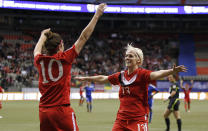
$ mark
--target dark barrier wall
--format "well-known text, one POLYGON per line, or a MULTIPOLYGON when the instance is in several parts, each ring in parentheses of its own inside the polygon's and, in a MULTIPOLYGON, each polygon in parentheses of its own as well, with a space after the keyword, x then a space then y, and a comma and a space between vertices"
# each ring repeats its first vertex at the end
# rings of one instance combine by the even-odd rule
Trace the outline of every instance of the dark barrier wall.
POLYGON ((179 65, 184 65, 188 68, 188 72, 180 72, 179 74, 182 76, 195 76, 197 75, 196 70, 196 63, 194 54, 195 50, 195 47, 193 37, 192 35, 185 34, 181 34, 179 38, 180 39, 180 43, 179 60, 179 65))

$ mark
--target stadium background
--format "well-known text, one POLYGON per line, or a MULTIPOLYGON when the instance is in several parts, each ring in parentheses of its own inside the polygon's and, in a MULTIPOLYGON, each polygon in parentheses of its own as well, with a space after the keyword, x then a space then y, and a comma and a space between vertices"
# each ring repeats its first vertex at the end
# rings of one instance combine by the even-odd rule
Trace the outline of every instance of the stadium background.
MULTIPOLYGON (((73 77, 79 75, 90 75, 103 74, 108 75, 124 69, 123 56, 124 48, 128 43, 132 43, 143 50, 145 56, 143 67, 151 70, 170 69, 174 63, 178 65, 183 64, 188 67, 188 73, 180 73, 180 78, 185 80, 188 84, 190 79, 194 79, 194 87, 191 94, 191 98, 194 99, 193 104, 193 110, 196 109, 192 116, 185 114, 186 120, 193 119, 188 125, 192 125, 198 119, 194 117, 202 117, 201 124, 195 124, 199 127, 201 127, 201 131, 205 131, 207 126, 203 123, 207 118, 208 113, 206 109, 208 94, 208 30, 208 19, 207 17, 208 13, 206 5, 208 1, 202 0, 130 0, 126 1, 122 0, 41 0, 39 2, 68 4, 97 4, 103 2, 112 5, 145 6, 165 6, 167 7, 174 6, 182 8, 205 7, 201 9, 197 9, 196 12, 204 12, 199 14, 193 12, 184 14, 158 13, 117 13, 105 13, 99 21, 92 36, 75 62, 72 69, 71 98, 74 99, 79 99, 79 87, 81 83, 74 80, 73 77)), ((10 109, 20 109, 24 111, 22 107, 27 104, 25 112, 29 110, 38 110, 38 100, 40 96, 38 89, 38 77, 37 71, 33 65, 33 50, 42 30, 49 27, 55 32, 60 33, 63 37, 66 48, 70 47, 78 37, 82 30, 92 17, 93 13, 85 12, 78 12, 51 10, 36 10, 24 9, 12 6, 13 2, 21 2, 21 0, 12 0, 5 7, 4 2, 8 2, 9 0, 0 0, 0 84, 5 89, 5 93, 0 95, 0 99, 3 100, 3 108, 0 112, 2 116, 9 116, 8 111, 15 116, 16 112, 10 109), (36 100, 34 101, 20 101, 22 100, 36 100)), ((113 107, 113 111, 108 110, 103 112, 110 114, 112 113, 114 117, 109 120, 114 121, 116 112, 118 108, 118 87, 113 87, 110 85, 105 85, 95 84, 96 91, 92 94, 94 99, 111 99, 109 100, 95 100, 94 108, 98 107, 102 110, 106 107, 113 107), (104 105, 98 105, 99 101, 104 105), (110 104, 106 102, 110 100, 110 104)), ((162 109, 160 108, 161 100, 168 97, 168 90, 169 84, 166 79, 157 81, 157 86, 161 92, 154 97, 158 99, 155 104, 157 119, 167 104, 163 104, 162 109)), ((99 115, 99 113, 103 114, 98 108, 92 116, 85 116, 85 109, 81 108, 75 107, 81 120, 80 125, 82 130, 83 121, 89 117, 93 117, 95 120, 105 116, 99 115)), ((0 131, 2 126, 4 130, 19 130, 9 128, 6 123, 13 121, 12 119, 0 119, 0 131)), ((158 122, 149 129, 157 131, 162 129, 158 122)), ((38 122, 36 117, 33 127, 37 130, 38 122)), ((193 131, 198 128, 187 128, 186 131, 193 131)), ((184 96, 182 91, 180 95, 181 100, 184 96)), ((75 106, 79 101, 73 100, 75 106)), ((37 0, 29 0, 32 2, 38 2, 37 0)), ((33 114, 37 115, 37 111, 33 114)), ((20 130, 24 130, 20 126, 20 130)), ((180 107, 183 108, 183 103, 180 107)))

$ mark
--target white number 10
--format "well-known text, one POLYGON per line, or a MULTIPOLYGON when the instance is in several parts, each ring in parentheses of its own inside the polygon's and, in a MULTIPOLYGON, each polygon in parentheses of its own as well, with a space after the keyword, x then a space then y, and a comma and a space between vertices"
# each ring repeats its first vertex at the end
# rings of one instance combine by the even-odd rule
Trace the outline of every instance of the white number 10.
MULTIPOLYGON (((51 59, 49 62, 48 67, 48 71, 49 79, 54 82, 58 81, 63 75, 63 68, 62 64, 60 60, 51 59), (58 77, 54 78, 52 74, 52 68, 53 62, 56 62, 58 65, 59 73, 58 77)), ((44 63, 43 61, 40 61, 42 73, 43 79, 43 83, 48 83, 48 80, 46 79, 46 75, 45 72, 46 74, 44 63)))

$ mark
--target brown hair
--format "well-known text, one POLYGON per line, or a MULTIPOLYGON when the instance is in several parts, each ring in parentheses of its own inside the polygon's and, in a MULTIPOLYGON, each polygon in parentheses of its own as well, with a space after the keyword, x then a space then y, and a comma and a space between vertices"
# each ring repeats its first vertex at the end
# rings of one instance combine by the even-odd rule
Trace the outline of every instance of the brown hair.
POLYGON ((47 50, 47 54, 52 55, 56 53, 57 53, 58 49, 59 48, 57 48, 59 44, 60 44, 62 39, 60 35, 56 33, 54 33, 50 31, 47 33, 45 33, 45 34, 47 38, 47 40, 45 42, 45 49, 47 50))
POLYGON ((176 73, 172 74, 172 75, 177 82, 179 80, 179 76, 178 73, 176 73))

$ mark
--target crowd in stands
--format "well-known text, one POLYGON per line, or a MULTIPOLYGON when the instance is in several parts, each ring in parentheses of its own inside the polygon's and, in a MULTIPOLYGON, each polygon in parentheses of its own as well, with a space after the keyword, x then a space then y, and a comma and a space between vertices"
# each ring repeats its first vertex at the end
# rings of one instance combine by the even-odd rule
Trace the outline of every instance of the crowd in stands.
POLYGON ((171 68, 173 61, 172 60, 170 56, 172 56, 175 54, 171 54, 171 50, 175 50, 178 46, 173 44, 178 44, 177 39, 175 41, 175 38, 170 38, 170 36, 161 36, 142 35, 134 32, 130 33, 129 32, 127 33, 118 33, 100 34, 97 38, 99 39, 94 39, 89 42, 90 43, 85 46, 85 48, 78 59, 77 60, 77 64, 76 66, 86 72, 84 73, 87 74, 91 74, 89 75, 98 74, 104 74, 108 75, 121 70, 125 69, 124 62, 123 57, 124 59, 125 48, 128 43, 131 43, 136 46, 142 49, 144 54, 144 60, 143 67, 151 70, 155 70, 171 68))
MULTIPOLYGON (((167 69, 172 67, 173 63, 176 63, 177 58, 178 44, 178 40, 177 35, 157 34, 144 34, 133 32, 119 32, 95 32, 92 37, 87 43, 81 53, 76 60, 73 65, 72 70, 72 75, 90 75, 103 74, 108 75, 121 70, 125 70, 124 59, 123 61, 126 44, 130 43, 142 49, 144 54, 144 59, 143 68, 154 70, 167 69)), ((19 88, 24 86, 29 87, 33 86, 33 82, 38 80, 38 74, 33 64, 33 50, 36 43, 38 39, 40 34, 36 32, 16 32, 12 34, 4 31, 0 33, 0 71, 1 85, 6 91, 8 87, 13 86, 19 87, 19 88)), ((78 37, 78 33, 74 32, 66 33, 60 33, 63 37, 66 47, 65 49, 69 48, 75 41, 78 37)), ((72 87, 76 81, 73 80, 72 79, 72 87)))

